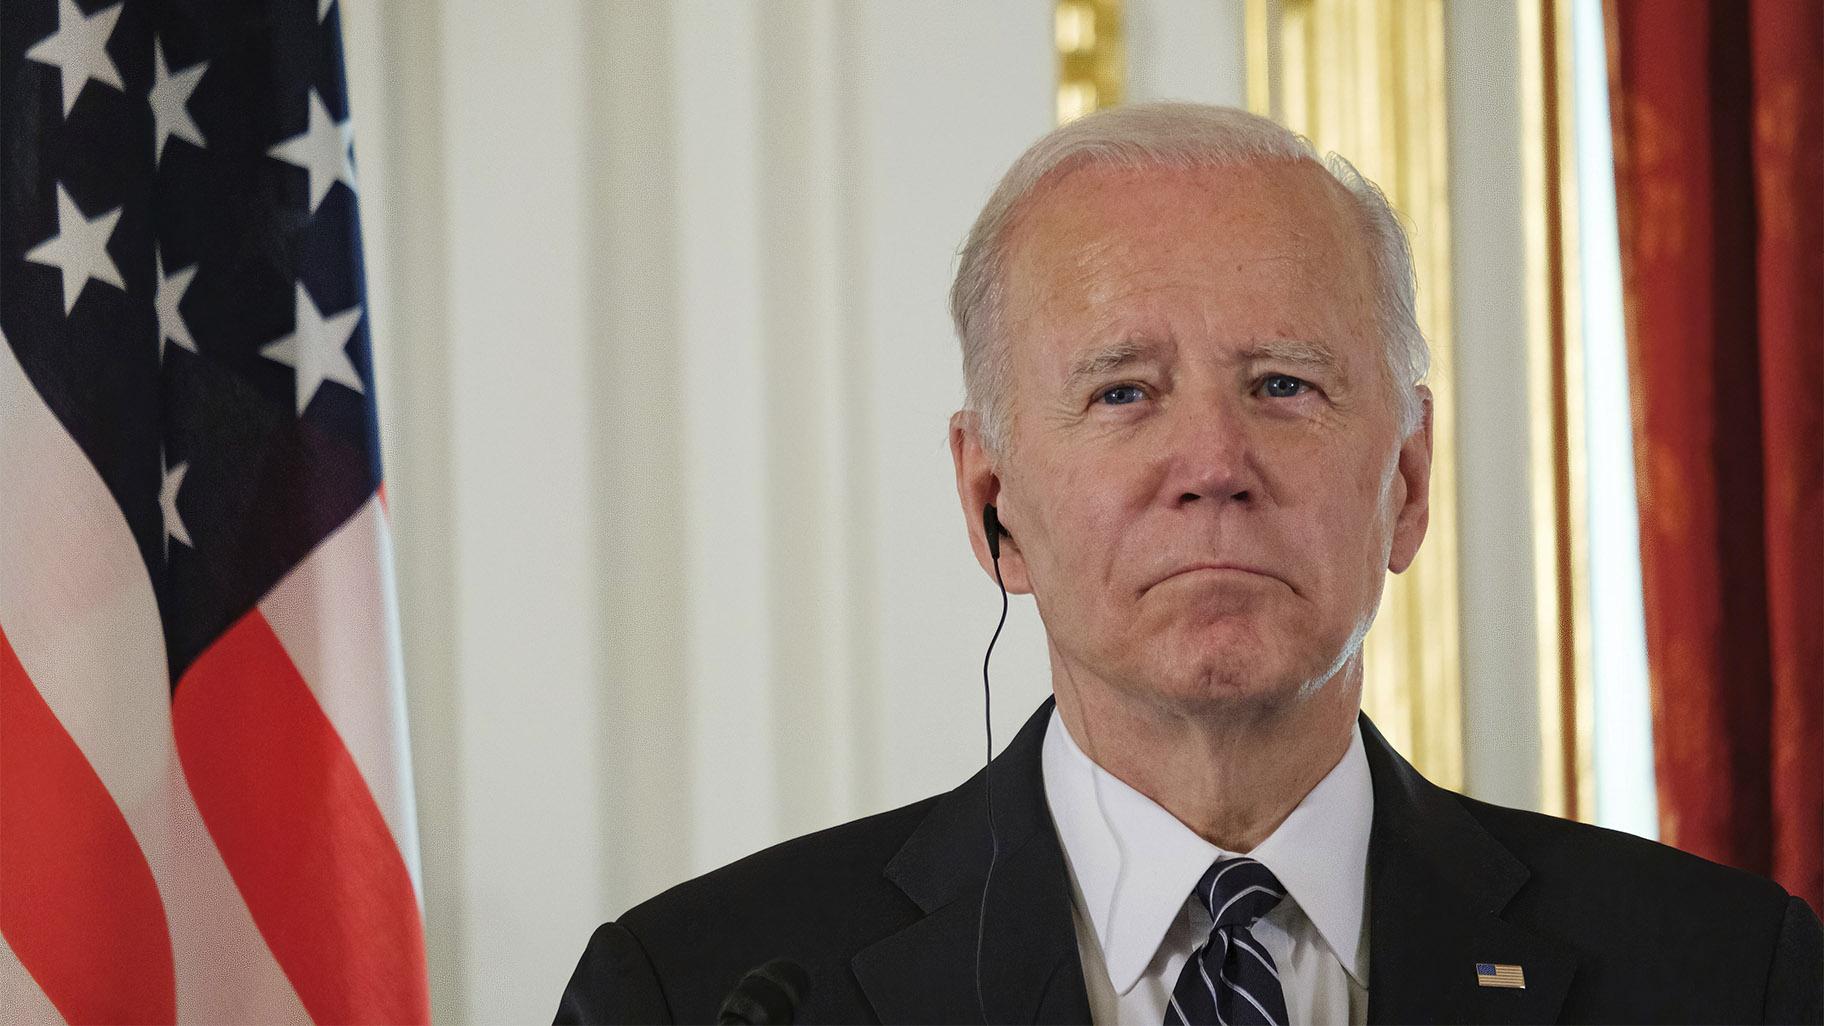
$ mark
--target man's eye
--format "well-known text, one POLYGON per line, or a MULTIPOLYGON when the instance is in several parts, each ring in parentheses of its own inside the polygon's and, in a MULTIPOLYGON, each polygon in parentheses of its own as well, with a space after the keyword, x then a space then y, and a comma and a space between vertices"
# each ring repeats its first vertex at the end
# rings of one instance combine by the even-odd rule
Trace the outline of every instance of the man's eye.
POLYGON ((1311 386, 1300 379, 1287 375, 1276 374, 1267 376, 1261 384, 1266 396, 1273 398, 1291 398, 1299 395, 1311 386))
POLYGON ((1144 397, 1144 390, 1138 385, 1119 385, 1103 390, 1099 396, 1099 401, 1106 405, 1127 405, 1138 401, 1144 397))

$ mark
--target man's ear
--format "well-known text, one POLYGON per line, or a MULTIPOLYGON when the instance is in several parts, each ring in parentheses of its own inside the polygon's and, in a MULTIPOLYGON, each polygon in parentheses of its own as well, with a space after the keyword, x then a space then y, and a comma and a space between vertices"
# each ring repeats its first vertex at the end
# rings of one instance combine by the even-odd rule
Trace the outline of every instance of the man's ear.
POLYGON ((1421 400, 1422 412, 1419 424, 1403 439, 1399 453, 1397 471, 1403 485, 1403 498, 1395 514, 1388 569, 1396 573, 1404 572, 1413 562, 1427 529, 1429 520, 1429 488, 1432 460, 1433 401, 1429 387, 1419 384, 1416 388, 1421 400))
POLYGON ((1009 497, 1001 488, 1001 482, 993 461, 984 446, 977 414, 963 409, 952 415, 949 426, 949 440, 955 469, 957 490, 973 550, 979 563, 992 580, 995 570, 985 531, 983 508, 995 504, 1002 529, 999 561, 1001 577, 1009 593, 1024 594, 1031 591, 1026 565, 1014 533, 1020 520, 1019 511, 1009 509, 1009 497))

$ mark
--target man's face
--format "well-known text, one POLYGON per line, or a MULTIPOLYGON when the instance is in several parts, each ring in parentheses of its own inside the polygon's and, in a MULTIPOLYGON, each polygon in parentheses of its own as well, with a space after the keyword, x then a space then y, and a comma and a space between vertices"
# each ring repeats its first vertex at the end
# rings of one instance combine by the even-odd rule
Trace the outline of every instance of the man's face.
POLYGON ((1354 653, 1379 601, 1385 571, 1405 569, 1424 534, 1430 421, 1405 439, 1374 313, 1376 280, 1351 199, 1319 166, 1306 161, 1192 171, 1084 168, 1043 186, 1013 230, 1003 325, 1010 345, 1011 418, 1006 452, 989 461, 969 431, 952 431, 966 507, 994 501, 1010 534, 1001 561, 1011 590, 1034 593, 1058 662, 1165 710, 1277 706, 1322 684, 1354 653))

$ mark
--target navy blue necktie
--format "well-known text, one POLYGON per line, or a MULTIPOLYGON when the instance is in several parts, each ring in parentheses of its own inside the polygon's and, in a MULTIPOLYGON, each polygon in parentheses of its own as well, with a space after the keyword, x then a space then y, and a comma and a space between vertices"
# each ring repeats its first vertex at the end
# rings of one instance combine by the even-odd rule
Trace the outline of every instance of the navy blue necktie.
POLYGON ((1245 856, 1218 860, 1197 884, 1196 897, 1209 910, 1213 923, 1209 937, 1189 957, 1176 984, 1163 1020, 1167 1026, 1240 1026, 1256 1024, 1284 1025, 1289 1021, 1277 967, 1266 950, 1250 932, 1250 927, 1285 897, 1285 889, 1264 865, 1245 856))

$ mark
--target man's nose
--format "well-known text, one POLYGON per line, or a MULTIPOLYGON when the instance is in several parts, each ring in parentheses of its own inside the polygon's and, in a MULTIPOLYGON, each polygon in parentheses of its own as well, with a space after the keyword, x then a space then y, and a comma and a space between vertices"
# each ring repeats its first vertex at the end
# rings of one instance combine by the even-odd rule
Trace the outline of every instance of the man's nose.
POLYGON ((1165 483, 1172 493, 1167 499, 1181 506, 1213 499, 1215 504, 1257 502, 1261 497, 1261 484, 1257 472, 1250 429, 1243 414, 1230 403, 1211 403, 1180 411, 1180 421, 1175 427, 1171 443, 1171 470, 1165 483))

